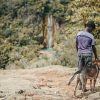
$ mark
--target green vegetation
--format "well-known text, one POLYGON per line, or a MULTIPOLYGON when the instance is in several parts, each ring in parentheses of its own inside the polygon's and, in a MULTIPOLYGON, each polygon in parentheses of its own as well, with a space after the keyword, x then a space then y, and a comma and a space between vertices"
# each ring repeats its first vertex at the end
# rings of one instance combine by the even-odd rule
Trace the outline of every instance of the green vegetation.
POLYGON ((39 53, 38 51, 43 47, 42 42, 43 42, 42 33, 42 22, 43 16, 47 13, 52 13, 53 16, 56 20, 60 27, 59 32, 56 33, 55 47, 54 48, 57 52, 57 56, 53 62, 51 63, 54 64, 60 64, 66 66, 70 65, 70 66, 74 67, 76 62, 75 52, 75 36, 77 32, 83 28, 85 23, 89 20, 94 20, 97 26, 97 28, 93 34, 94 34, 97 39, 97 45, 98 51, 100 54, 100 40, 99 42, 100 36, 100 5, 99 0, 51 0, 51 2, 46 0, 0 0, 0 50, 0 68, 4 68, 8 66, 11 66, 11 64, 15 64, 16 66, 20 66, 21 68, 25 68, 29 65, 32 64, 41 59, 45 59, 45 57, 41 58, 39 53), (63 50, 61 49, 64 48, 63 50))

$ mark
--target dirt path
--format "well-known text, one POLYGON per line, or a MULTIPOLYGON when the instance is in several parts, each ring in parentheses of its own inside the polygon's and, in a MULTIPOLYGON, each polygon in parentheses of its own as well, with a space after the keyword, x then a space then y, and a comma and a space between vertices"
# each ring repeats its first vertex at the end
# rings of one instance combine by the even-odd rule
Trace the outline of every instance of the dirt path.
POLYGON ((99 78, 97 82, 96 87, 97 88, 95 93, 90 93, 90 91, 87 92, 85 96, 81 99, 75 99, 77 98, 73 97, 73 93, 75 84, 75 79, 70 86, 68 86, 66 85, 68 81, 72 74, 75 70, 74 68, 68 68, 60 66, 48 66, 50 67, 37 68, 21 70, 0 70, 0 100, 100 100, 100 76, 99 74, 99 78))

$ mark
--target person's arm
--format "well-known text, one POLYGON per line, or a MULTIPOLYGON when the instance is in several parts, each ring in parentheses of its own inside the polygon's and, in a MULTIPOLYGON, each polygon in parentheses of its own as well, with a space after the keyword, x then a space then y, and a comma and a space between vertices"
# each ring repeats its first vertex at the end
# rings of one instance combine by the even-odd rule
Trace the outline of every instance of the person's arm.
POLYGON ((78 52, 78 43, 76 38, 76 49, 78 52))
POLYGON ((97 55, 97 51, 95 45, 92 45, 92 48, 95 58, 96 61, 98 59, 97 55))
POLYGON ((92 48, 94 55, 96 61, 98 59, 97 55, 97 51, 95 45, 95 43, 96 45, 95 40, 93 36, 92 43, 92 48))

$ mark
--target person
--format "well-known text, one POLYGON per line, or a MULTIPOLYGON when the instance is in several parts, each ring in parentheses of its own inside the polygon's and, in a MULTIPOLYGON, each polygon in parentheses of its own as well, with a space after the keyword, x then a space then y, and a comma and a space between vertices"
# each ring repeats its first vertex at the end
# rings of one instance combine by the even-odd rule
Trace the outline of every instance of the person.
MULTIPOLYGON (((93 53, 96 61, 98 59, 97 54, 96 48, 95 45, 95 40, 93 35, 92 34, 92 33, 96 26, 95 25, 94 21, 89 21, 86 25, 84 30, 79 32, 78 33, 76 37, 76 47, 78 54, 78 69, 81 70, 82 70, 83 67, 87 65, 92 64, 92 63, 93 53)), ((80 82, 79 89, 83 88, 80 86, 82 86, 80 82)))

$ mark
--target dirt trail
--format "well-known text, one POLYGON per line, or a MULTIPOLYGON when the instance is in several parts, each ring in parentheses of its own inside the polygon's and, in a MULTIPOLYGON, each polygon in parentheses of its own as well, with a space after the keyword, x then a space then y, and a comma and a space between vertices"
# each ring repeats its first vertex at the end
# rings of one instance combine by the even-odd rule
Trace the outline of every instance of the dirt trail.
MULTIPOLYGON (((0 70, 0 100, 100 100, 100 74, 96 85, 96 91, 95 93, 91 93, 89 90, 86 94, 82 99, 76 99, 73 95, 73 93, 75 85, 75 79, 70 86, 68 86, 66 85, 69 79, 76 69, 74 68, 68 68, 60 66, 50 66, 46 67, 40 68, 27 69, 21 70, 23 69, 17 70, 0 70)), ((87 87, 89 88, 88 84, 87 87)))

